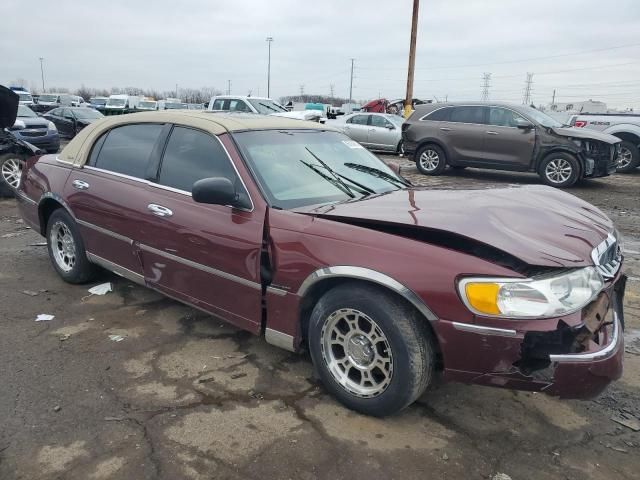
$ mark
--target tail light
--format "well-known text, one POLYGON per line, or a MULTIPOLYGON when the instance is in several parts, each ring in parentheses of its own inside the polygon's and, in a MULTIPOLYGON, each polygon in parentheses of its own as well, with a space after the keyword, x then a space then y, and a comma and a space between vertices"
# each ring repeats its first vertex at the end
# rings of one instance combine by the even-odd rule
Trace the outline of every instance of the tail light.
POLYGON ((580 128, 584 127, 586 126, 588 122, 583 120, 575 120, 574 122, 574 126, 580 128))

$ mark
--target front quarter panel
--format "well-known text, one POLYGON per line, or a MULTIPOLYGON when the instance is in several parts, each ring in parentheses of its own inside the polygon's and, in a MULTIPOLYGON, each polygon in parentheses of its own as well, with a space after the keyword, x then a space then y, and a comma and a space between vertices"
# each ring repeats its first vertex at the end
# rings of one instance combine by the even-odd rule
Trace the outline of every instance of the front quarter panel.
POLYGON ((512 271, 478 258, 451 250, 395 235, 388 234, 371 229, 286 211, 271 210, 269 214, 269 232, 274 273, 272 285, 288 293, 274 298, 268 298, 268 328, 275 329, 300 340, 299 316, 302 297, 298 293, 306 279, 318 269, 335 266, 353 266, 381 273, 400 283, 420 298, 436 318, 445 318, 474 323, 474 317, 459 299, 456 289, 457 278, 462 275, 520 276, 512 271))

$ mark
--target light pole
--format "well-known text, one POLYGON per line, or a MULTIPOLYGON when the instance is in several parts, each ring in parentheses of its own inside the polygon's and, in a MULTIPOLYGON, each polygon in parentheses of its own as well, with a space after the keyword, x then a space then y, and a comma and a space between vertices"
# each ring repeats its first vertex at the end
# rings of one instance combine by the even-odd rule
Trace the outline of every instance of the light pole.
POLYGON ((273 41, 273 37, 267 37, 266 40, 268 44, 268 75, 267 82, 268 80, 267 91, 267 97, 270 98, 270 73, 271 53, 271 44, 273 41))
POLYGON ((45 92, 44 73, 43 70, 43 62, 44 58, 43 57, 39 57, 41 69, 42 86, 42 90, 44 94, 45 92))

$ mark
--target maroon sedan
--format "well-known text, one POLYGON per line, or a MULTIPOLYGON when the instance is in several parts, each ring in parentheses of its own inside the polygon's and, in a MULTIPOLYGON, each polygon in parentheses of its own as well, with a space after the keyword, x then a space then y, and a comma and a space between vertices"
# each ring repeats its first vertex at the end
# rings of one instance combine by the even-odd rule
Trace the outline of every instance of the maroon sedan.
POLYGON ((349 408, 379 416, 395 413, 418 399, 438 372, 447 380, 546 392, 557 396, 582 398, 596 395, 622 374, 624 278, 617 234, 611 221, 598 209, 566 193, 542 186, 488 190, 441 190, 413 187, 359 144, 323 125, 256 115, 168 111, 109 117, 89 125, 59 154, 31 159, 25 167, 18 197, 22 217, 46 238, 53 266, 65 281, 76 283, 91 281, 98 265, 266 338, 269 343, 294 351, 307 347, 326 388, 349 408))

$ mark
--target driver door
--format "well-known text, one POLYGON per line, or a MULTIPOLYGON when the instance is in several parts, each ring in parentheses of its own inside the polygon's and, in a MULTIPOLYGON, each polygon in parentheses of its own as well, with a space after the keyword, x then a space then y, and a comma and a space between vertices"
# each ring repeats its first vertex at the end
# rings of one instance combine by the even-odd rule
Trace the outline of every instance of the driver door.
POLYGON ((367 144, 372 148, 384 150, 392 149, 395 150, 398 136, 397 134, 396 127, 382 115, 373 115, 372 113, 368 136, 367 144))

